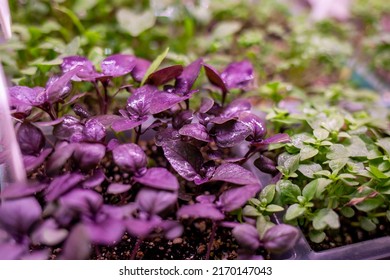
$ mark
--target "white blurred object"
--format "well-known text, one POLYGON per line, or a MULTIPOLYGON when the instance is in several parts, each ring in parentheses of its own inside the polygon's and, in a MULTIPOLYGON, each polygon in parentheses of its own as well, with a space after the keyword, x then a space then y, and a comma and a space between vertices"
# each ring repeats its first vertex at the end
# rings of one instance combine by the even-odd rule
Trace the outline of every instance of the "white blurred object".
MULTIPOLYGON (((6 81, 1 62, 0 63, 0 125, 1 123, 0 132, 0 159, 5 162, 0 162, 0 184, 1 190, 4 186, 3 181, 10 180, 14 182, 22 182, 26 180, 26 175, 19 146, 17 141, 9 107, 9 104, 6 81)), ((6 40, 11 37, 11 21, 9 8, 7 0, 0 0, 0 22, 1 26, 0 41, 6 40)))
POLYGON ((9 7, 8 2, 8 0, 0 0, 0 25, 2 33, 2 37, 3 35, 4 39, 8 39, 11 38, 11 19, 9 7))
POLYGON ((310 18, 315 21, 320 21, 329 18, 334 18, 341 21, 345 21, 350 17, 351 9, 352 4, 353 0, 307 0, 311 6, 311 13, 310 18))

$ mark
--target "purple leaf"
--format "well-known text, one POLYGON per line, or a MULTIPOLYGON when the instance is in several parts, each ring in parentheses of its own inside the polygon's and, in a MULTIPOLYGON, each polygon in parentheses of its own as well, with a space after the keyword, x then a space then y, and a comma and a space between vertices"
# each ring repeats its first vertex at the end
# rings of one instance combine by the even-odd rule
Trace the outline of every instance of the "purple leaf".
POLYGON ((260 245, 259 233, 255 227, 248 224, 243 224, 236 226, 232 231, 232 233, 235 238, 239 244, 245 248, 252 250, 256 250, 260 245))
POLYGON ((215 70, 212 66, 205 64, 203 64, 205 71, 207 77, 212 84, 218 87, 222 90, 223 93, 227 93, 228 91, 227 87, 225 83, 220 75, 217 70, 215 70))
POLYGON ((94 215, 100 210, 103 205, 103 197, 95 191, 82 189, 77 188, 66 194, 61 196, 58 201, 61 206, 64 210, 72 213, 77 212, 81 213, 87 216, 94 215))
POLYGON ((115 120, 112 124, 112 128, 115 132, 119 132, 129 130, 139 126, 140 125, 142 125, 146 120, 147 119, 136 120, 132 120, 125 118, 120 118, 122 119, 115 120))
POLYGON ((24 155, 23 158, 23 164, 27 173, 31 173, 44 163, 46 159, 52 151, 54 149, 48 148, 46 149, 44 149, 38 156, 28 155, 24 155))
POLYGON ((46 186, 45 184, 31 183, 14 183, 9 185, 8 185, 4 188, 0 194, 0 198, 5 199, 11 199, 24 197, 33 195, 43 190, 46 186))
POLYGON ((131 74, 134 80, 138 82, 141 82, 149 67, 151 63, 148 61, 144 59, 140 58, 136 58, 135 61, 135 66, 132 71, 131 74))
POLYGON ((171 239, 171 240, 181 236, 184 230, 182 225, 179 223, 175 221, 171 221, 167 220, 169 221, 163 221, 160 223, 160 227, 163 229, 164 233, 166 239, 171 239))
POLYGON ((15 86, 9 88, 9 93, 11 106, 24 105, 38 105, 41 103, 36 103, 36 99, 38 95, 42 94, 45 90, 44 88, 40 87, 31 88, 24 86, 15 86))
POLYGON ((251 198, 252 198, 260 191, 261 187, 259 184, 252 184, 254 185, 249 185, 242 187, 234 188, 224 192, 220 197, 219 199, 219 203, 223 208, 224 211, 229 212, 237 209, 241 207, 251 198))
POLYGON ((122 220, 132 216, 134 214, 138 211, 138 207, 136 203, 135 202, 131 202, 124 205, 119 206, 115 206, 106 204, 102 205, 101 210, 100 208, 100 213, 103 213, 107 215, 111 218, 118 220, 122 220))
POLYGON ((178 195, 175 193, 164 191, 157 191, 152 189, 144 188, 139 191, 136 198, 136 202, 138 205, 140 210, 148 213, 151 215, 159 214, 176 203, 178 195))
POLYGON ((54 178, 53 180, 45 191, 45 195, 46 201, 50 202, 55 200, 65 193, 76 187, 81 183, 84 178, 84 176, 80 174, 76 173, 68 173, 54 178))
POLYGON ((121 54, 115 54, 108 57, 101 62, 101 68, 104 75, 109 76, 115 77, 122 76, 131 72, 135 66, 136 62, 134 56, 121 54))
POLYGON ((83 140, 89 142, 99 142, 103 141, 106 136, 106 132, 105 128, 102 123, 101 123, 96 119, 89 119, 85 124, 85 125, 82 131, 84 138, 83 140))
POLYGON ((231 163, 226 163, 221 165, 216 169, 214 174, 210 181, 224 181, 230 183, 241 185, 245 185, 258 184, 259 182, 258 180, 253 173, 244 168, 239 165, 231 163))
POLYGON ((170 127, 164 128, 161 127, 159 131, 156 134, 155 139, 155 143, 157 146, 161 146, 165 144, 168 145, 174 145, 174 142, 178 142, 181 138, 181 136, 178 131, 178 130, 175 129, 170 127))
POLYGON ((83 188, 87 189, 91 189, 96 187, 100 185, 104 182, 105 178, 105 175, 102 169, 96 169, 92 175, 93 176, 91 176, 83 182, 83 188))
POLYGON ((73 158, 74 160, 80 168, 81 170, 86 171, 90 170, 98 165, 105 155, 106 149, 104 145, 100 144, 81 143, 77 143, 75 149, 74 148, 73 158))
POLYGON ((213 119, 212 118, 212 122, 218 124, 222 124, 226 122, 231 120, 238 119, 240 115, 244 112, 249 112, 251 108, 251 105, 249 101, 245 99, 237 99, 233 101, 221 112, 221 113, 213 119))
POLYGON ((290 225, 280 224, 273 227, 266 231, 263 238, 264 247, 269 251, 277 253, 280 253, 292 248, 298 240, 300 235, 298 229, 290 225))
POLYGON ((175 85, 175 92, 179 94, 184 95, 188 93, 191 89, 193 85, 199 74, 201 66, 203 61, 202 59, 198 59, 190 64, 186 67, 184 68, 182 73, 177 77, 175 85))
POLYGON ((151 100, 150 107, 150 113, 152 114, 156 114, 164 111, 171 108, 179 103, 188 99, 192 96, 192 93, 187 94, 189 95, 181 96, 172 93, 161 91, 156 91, 153 95, 151 100))
POLYGON ((21 257, 24 253, 28 252, 28 250, 27 246, 21 244, 13 243, 0 243, 0 260, 17 260, 21 258, 21 257))
POLYGON ((253 67, 251 63, 247 60, 244 60, 240 62, 235 62, 228 65, 224 71, 222 72, 220 76, 223 81, 228 89, 237 88, 245 88, 249 86, 254 80, 253 67))
POLYGON ((263 140, 263 139, 267 132, 264 120, 258 116, 254 114, 247 112, 242 112, 239 117, 239 120, 246 125, 251 129, 251 133, 248 138, 249 141, 254 141, 254 142, 263 140))
POLYGON ((51 155, 46 163, 46 171, 49 175, 55 173, 61 169, 62 167, 68 160, 72 155, 75 149, 75 144, 70 144, 66 142, 58 142, 56 146, 54 151, 51 155))
POLYGON ((276 163, 272 160, 267 157, 261 155, 254 161, 254 165, 261 171, 265 173, 275 175, 279 172, 277 168, 276 167, 276 163))
POLYGON ((142 175, 146 170, 147 159, 144 152, 138 145, 130 143, 131 144, 124 144, 114 148, 112 152, 114 161, 121 169, 125 171, 134 173, 138 175, 142 175))
POLYGON ((87 58, 80 56, 67 56, 69 57, 64 57, 61 66, 61 68, 63 72, 64 73, 68 72, 78 67, 79 68, 79 72, 77 73, 77 77, 72 77, 72 80, 79 81, 80 79, 85 80, 83 79, 90 80, 88 79, 97 75, 97 74, 93 65, 91 61, 90 62, 87 58))
POLYGON ((107 150, 110 151, 114 150, 117 147, 121 145, 118 139, 114 138, 110 140, 107 145, 107 150))
POLYGON ((172 122, 172 127, 175 129, 179 129, 183 127, 184 125, 189 124, 192 122, 193 118, 193 111, 191 110, 184 110, 182 111, 181 111, 177 114, 174 115, 172 122))
POLYGON ((198 123, 194 123, 192 124, 188 124, 183 126, 179 131, 180 134, 182 135, 191 137, 201 141, 208 142, 212 141, 205 126, 202 125, 198 123))
POLYGON ((148 169, 145 174, 139 177, 135 177, 134 179, 135 181, 144 185, 158 189, 170 191, 175 191, 179 189, 179 184, 177 178, 165 168, 158 167, 154 167, 148 169))
POLYGON ((225 216, 212 204, 200 203, 196 203, 198 204, 189 205, 185 205, 180 208, 177 212, 177 216, 183 218, 191 217, 196 218, 207 218, 213 220, 223 220, 225 216))
POLYGON ((85 226, 80 223, 73 228, 62 249, 62 252, 59 258, 63 260, 81 260, 86 259, 90 256, 91 246, 88 232, 85 226))
POLYGON ((283 143, 287 143, 291 141, 291 140, 288 134, 284 133, 280 133, 275 135, 274 135, 264 140, 263 143, 268 144, 283 143))
POLYGON ((132 186, 128 184, 112 183, 108 186, 107 191, 107 193, 114 194, 119 194, 124 193, 130 190, 132 186))
POLYGON ((68 230, 59 227, 55 220, 51 218, 46 220, 39 226, 39 227, 31 236, 32 241, 36 244, 42 244, 50 246, 53 246, 58 244, 63 241, 68 235, 68 230))
POLYGON ((57 137, 57 138, 61 140, 65 140, 71 142, 78 142, 82 141, 84 136, 82 132, 84 127, 83 126, 78 119, 73 116, 67 115, 60 124, 55 125, 53 131, 53 135, 57 137))
MULTIPOLYGON (((72 77, 75 76, 80 70, 81 68, 82 67, 78 66, 67 72, 61 76, 54 76, 50 78, 46 85, 45 96, 44 100, 47 102, 52 103, 50 104, 57 102, 58 100, 63 99, 70 93, 72 87, 71 82, 72 77)), ((37 97, 38 101, 40 95, 37 96, 37 97)))
POLYGON ((45 144, 45 138, 41 130, 35 126, 28 122, 23 122, 19 127, 16 134, 17 140, 19 144, 21 150, 24 155, 37 155, 41 151, 45 144))
POLYGON ((128 98, 126 108, 131 117, 133 116, 137 118, 140 118, 145 116, 149 114, 151 100, 156 91, 159 91, 154 86, 146 85, 135 90, 133 94, 128 98))
POLYGON ((214 195, 200 195, 196 197, 196 201, 202 204, 210 204, 214 203, 214 202, 216 198, 216 196, 214 195))
POLYGON ((108 218, 103 221, 95 223, 92 222, 88 223, 83 223, 88 233, 89 239, 93 244, 106 245, 112 245, 116 242, 119 242, 125 230, 125 227, 122 221, 117 220, 108 218))
POLYGON ((21 260, 29 260, 27 261, 36 260, 46 260, 48 259, 51 252, 52 251, 48 248, 45 248, 47 249, 38 250, 31 252, 30 251, 25 254, 21 256, 21 260))
POLYGON ((121 116, 113 115, 99 115, 91 118, 92 119, 94 119, 98 121, 106 128, 110 127, 114 121, 115 121, 123 118, 121 116))
POLYGON ((212 98, 206 97, 202 97, 201 102, 201 104, 199 110, 200 113, 206 113, 212 108, 214 104, 214 100, 212 98))
POLYGON ((218 147, 222 148, 226 148, 235 146, 243 142, 251 133, 251 129, 246 125, 238 121, 232 120, 222 124, 218 125, 217 123, 210 132, 210 135, 214 136, 214 139, 218 147))
POLYGON ((150 234, 155 228, 159 226, 161 222, 161 218, 157 216, 153 216, 152 219, 148 220, 140 220, 132 218, 127 219, 125 224, 126 226, 127 231, 133 236, 139 237, 143 238, 150 234))
POLYGON ((181 176, 187 180, 192 181, 200 176, 198 173, 202 166, 203 158, 201 153, 198 148, 190 144, 184 142, 178 141, 171 141, 173 142, 164 143, 162 146, 165 156, 168 160, 172 166, 181 176))
POLYGON ((41 216, 42 210, 40 205, 36 199, 32 197, 23 198, 14 200, 6 200, 0 204, 0 227, 6 231, 15 238, 18 239, 23 235, 28 233, 33 225, 41 216))
POLYGON ((155 73, 150 74, 146 81, 147 84, 152 84, 150 85, 158 86, 166 84, 166 83, 182 74, 183 70, 183 66, 179 65, 174 65, 159 70, 154 72, 155 73))

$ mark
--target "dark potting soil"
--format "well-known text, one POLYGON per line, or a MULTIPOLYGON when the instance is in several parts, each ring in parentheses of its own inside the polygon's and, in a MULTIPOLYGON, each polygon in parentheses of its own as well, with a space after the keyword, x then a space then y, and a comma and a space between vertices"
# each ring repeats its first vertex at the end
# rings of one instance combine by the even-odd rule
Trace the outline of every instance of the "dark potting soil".
POLYGON ((341 217, 340 220, 341 227, 338 229, 330 230, 326 231, 327 236, 323 242, 319 243, 311 242, 308 236, 309 230, 303 230, 304 234, 307 239, 310 246, 313 250, 317 252, 342 246, 356 243, 377 238, 386 236, 390 236, 390 222, 384 217, 378 218, 379 222, 375 230, 370 231, 366 231, 359 227, 351 225, 351 221, 346 218, 341 217))
MULTIPOLYGON (((136 260, 198 260, 205 259, 207 251, 207 247, 209 240, 209 236, 211 229, 211 223, 204 220, 199 220, 195 221, 182 222, 185 227, 184 232, 181 237, 176 238, 172 240, 168 240, 160 237, 150 238, 142 242, 135 256, 136 260)), ((125 234, 122 239, 118 244, 111 246, 98 246, 94 248, 91 259, 102 260, 123 260, 130 259, 133 252, 133 248, 135 247, 136 239, 125 234)), ((238 245, 232 236, 230 229, 220 227, 217 231, 210 255, 210 260, 218 260, 225 259, 229 260, 237 258, 237 253, 238 245)))

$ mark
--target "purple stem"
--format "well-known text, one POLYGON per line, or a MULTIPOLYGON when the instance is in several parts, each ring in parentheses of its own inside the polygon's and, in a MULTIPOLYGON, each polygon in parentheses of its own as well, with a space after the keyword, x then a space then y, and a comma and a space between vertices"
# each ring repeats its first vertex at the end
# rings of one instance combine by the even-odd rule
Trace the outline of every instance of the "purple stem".
POLYGON ((216 233, 216 231, 218 226, 216 222, 214 221, 212 221, 212 229, 210 235, 210 237, 208 245, 205 259, 208 260, 209 260, 211 251, 214 241, 216 233))
POLYGON ((139 249, 141 244, 142 244, 143 240, 142 238, 137 238, 137 240, 131 254, 130 259, 131 260, 135 260, 136 255, 139 249))

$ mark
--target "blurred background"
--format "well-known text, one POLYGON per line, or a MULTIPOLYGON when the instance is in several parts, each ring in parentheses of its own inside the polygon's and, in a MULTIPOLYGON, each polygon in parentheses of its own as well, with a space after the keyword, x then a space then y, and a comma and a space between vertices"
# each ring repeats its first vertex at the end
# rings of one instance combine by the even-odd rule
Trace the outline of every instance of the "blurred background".
POLYGON ((275 80, 288 82, 300 87, 325 86, 336 83, 351 82, 373 87, 366 79, 354 78, 354 67, 358 64, 369 72, 362 76, 368 76, 373 72, 382 84, 390 80, 390 6, 387 0, 249 0, 244 1, 226 0, 151 0, 147 1, 113 0, 109 1, 97 0, 10 0, 13 38, 5 44, 0 45, 0 58, 7 74, 14 84, 31 86, 44 83, 48 76, 46 72, 55 70, 62 57, 75 54, 85 56, 97 64, 106 56, 115 53, 128 53, 152 60, 167 47, 171 48, 167 59, 175 63, 187 63, 198 57, 204 57, 217 65, 224 65, 233 60, 249 58, 256 67, 260 84, 275 80))

